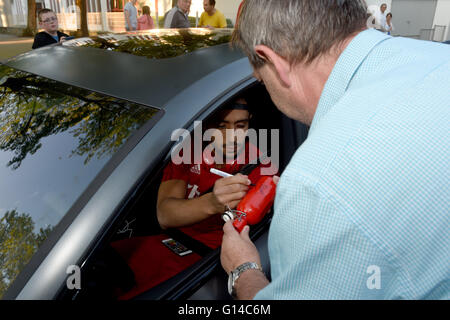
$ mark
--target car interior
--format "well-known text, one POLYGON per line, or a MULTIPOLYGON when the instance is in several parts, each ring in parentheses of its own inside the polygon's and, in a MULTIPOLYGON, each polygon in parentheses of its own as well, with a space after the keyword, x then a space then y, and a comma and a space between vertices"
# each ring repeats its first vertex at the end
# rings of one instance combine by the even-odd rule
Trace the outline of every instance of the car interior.
MULTIPOLYGON (((82 266, 82 289, 76 290, 61 289, 60 298, 70 300, 109 299, 121 299, 125 297, 135 299, 188 299, 192 297, 200 299, 232 299, 227 295, 226 280, 227 276, 220 265, 220 248, 214 250, 193 239, 177 230, 161 230, 156 215, 156 204, 158 191, 164 169, 170 160, 170 147, 168 144, 164 159, 157 167, 149 170, 147 177, 141 183, 134 195, 133 199, 126 203, 110 224, 109 229, 104 231, 102 237, 84 260, 82 266), (124 239, 155 236, 163 233, 167 234, 172 238, 183 244, 201 258, 186 269, 153 287, 146 288, 138 294, 131 296, 124 294, 140 285, 136 281, 132 270, 124 257, 114 250, 111 244, 124 239), (218 279, 211 288, 200 294, 194 295, 198 290, 214 277, 218 279), (223 288, 216 288, 218 283, 223 284, 223 288)), ((297 148, 306 139, 308 132, 308 127, 285 116, 276 108, 263 85, 256 82, 234 95, 228 102, 237 97, 244 95, 248 103, 256 106, 250 126, 255 129, 278 129, 280 138, 279 157, 279 176, 297 148)), ((250 235, 254 241, 267 232, 269 227, 272 214, 272 209, 258 225, 252 226, 250 235)), ((267 253, 261 253, 261 259, 268 263, 267 253)), ((212 116, 222 106, 218 106, 208 117, 212 116)), ((266 275, 270 275, 269 266, 265 266, 266 275)), ((270 149, 270 134, 268 144, 270 149)), ((136 248, 130 247, 130 252, 136 248)))

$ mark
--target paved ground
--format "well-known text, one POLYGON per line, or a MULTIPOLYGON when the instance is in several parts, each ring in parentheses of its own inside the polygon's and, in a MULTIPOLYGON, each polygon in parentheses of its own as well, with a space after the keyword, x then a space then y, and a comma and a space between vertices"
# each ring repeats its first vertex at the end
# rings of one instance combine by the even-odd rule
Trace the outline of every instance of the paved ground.
POLYGON ((0 33, 0 61, 17 55, 31 50, 31 47, 33 42, 33 38, 29 37, 18 37, 13 35, 0 33))

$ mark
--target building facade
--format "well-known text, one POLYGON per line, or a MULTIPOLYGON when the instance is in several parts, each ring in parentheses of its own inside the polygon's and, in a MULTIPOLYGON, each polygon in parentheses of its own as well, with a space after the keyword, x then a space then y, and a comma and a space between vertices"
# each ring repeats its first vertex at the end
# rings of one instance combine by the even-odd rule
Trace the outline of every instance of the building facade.
MULTIPOLYGON (((125 31, 124 24, 123 7, 128 0, 87 0, 88 27, 90 31, 120 32, 125 31)), ((37 10, 44 8, 50 8, 57 14, 61 29, 66 30, 76 30, 80 23, 79 14, 79 9, 76 5, 76 0, 36 0, 36 6, 37 10)), ((0 27, 25 27, 27 23, 27 0, 0 0, 0 27)), ((153 18, 165 16, 163 15, 172 8, 172 0, 138 0, 137 6, 138 10, 145 5, 150 6, 153 18)), ((234 25, 238 8, 241 0, 218 0, 215 7, 222 12, 234 25)), ((192 0, 190 16, 199 18, 203 10, 203 0, 192 0)))
POLYGON ((386 12, 391 12, 393 16, 392 21, 394 28, 393 35, 409 37, 427 40, 440 41, 450 40, 450 0, 366 0, 370 10, 377 10, 382 3, 387 3, 387 8, 386 12))
MULTIPOLYGON (((393 13, 394 36, 404 36, 428 40, 441 41, 450 40, 450 0, 365 0, 370 11, 377 10, 383 2, 387 4, 387 12, 393 13)), ((90 31, 120 32, 125 30, 124 25, 123 8, 127 0, 87 0, 88 26, 90 31)), ((50 8, 57 13, 62 30, 76 30, 80 22, 79 11, 74 0, 36 0, 36 8, 50 8)), ((27 23, 27 0, 0 0, 0 27, 25 27, 27 23)), ((164 16, 165 12, 172 8, 172 0, 138 0, 138 9, 145 5, 150 6, 153 18, 164 16)), ((222 12, 226 18, 231 20, 234 26, 238 7, 242 0, 216 0, 216 8, 222 12)), ((192 0, 190 16, 199 18, 203 10, 203 0, 192 0)))

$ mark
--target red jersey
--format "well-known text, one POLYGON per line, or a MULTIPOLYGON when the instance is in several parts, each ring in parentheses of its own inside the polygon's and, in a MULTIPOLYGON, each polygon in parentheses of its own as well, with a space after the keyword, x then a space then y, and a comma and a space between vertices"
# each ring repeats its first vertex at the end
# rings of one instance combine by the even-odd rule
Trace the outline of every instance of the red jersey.
MULTIPOLYGON (((210 172, 210 168, 217 168, 213 158, 207 152, 203 152, 203 160, 201 164, 184 164, 176 165, 171 162, 168 164, 164 171, 162 182, 175 179, 185 181, 187 185, 185 199, 191 199, 199 197, 212 189, 216 181, 223 178, 210 172)), ((214 249, 220 246, 223 234, 223 221, 219 213, 205 220, 187 227, 179 228, 182 232, 214 249)), ((233 174, 237 174, 246 164, 250 163, 250 156, 259 157, 262 153, 253 145, 247 143, 245 149, 233 162, 226 164, 218 169, 227 173, 233 174)), ((260 165, 249 174, 249 178, 254 185, 261 176, 261 168, 266 167, 270 167, 270 164, 266 165, 260 165)))
MULTIPOLYGON (((160 241, 170 237, 164 234, 155 236, 138 237, 122 240, 111 243, 112 247, 125 259, 134 273, 136 283, 135 287, 128 292, 119 294, 119 299, 129 299, 169 279, 201 259, 200 255, 194 253, 184 256, 177 256, 160 241)), ((209 169, 215 167, 214 160, 204 154, 202 164, 194 164, 188 165, 184 164, 176 165, 170 162, 164 170, 162 182, 175 179, 186 181, 187 185, 185 199, 190 199, 198 197, 208 192, 221 177, 210 173, 209 169)), ((190 226, 179 228, 180 231, 214 249, 221 245, 223 234, 223 223, 220 212, 210 218, 190 226)), ((245 159, 238 157, 235 161, 220 168, 220 170, 231 174, 237 174, 245 165, 240 163, 250 163, 249 155, 260 155, 255 146, 247 144, 246 151, 241 154, 245 159)), ((261 168, 271 166, 269 164, 259 166, 250 173, 249 179, 255 184, 261 175, 261 168)))

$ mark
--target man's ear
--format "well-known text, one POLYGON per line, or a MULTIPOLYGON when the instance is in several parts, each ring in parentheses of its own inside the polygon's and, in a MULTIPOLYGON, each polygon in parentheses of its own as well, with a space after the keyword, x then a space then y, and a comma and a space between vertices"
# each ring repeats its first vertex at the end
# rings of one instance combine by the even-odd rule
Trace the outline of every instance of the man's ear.
POLYGON ((255 45, 255 51, 257 55, 268 63, 272 65, 281 81, 283 86, 287 87, 291 87, 291 81, 289 76, 291 69, 291 65, 287 60, 276 53, 270 48, 264 45, 255 45))

